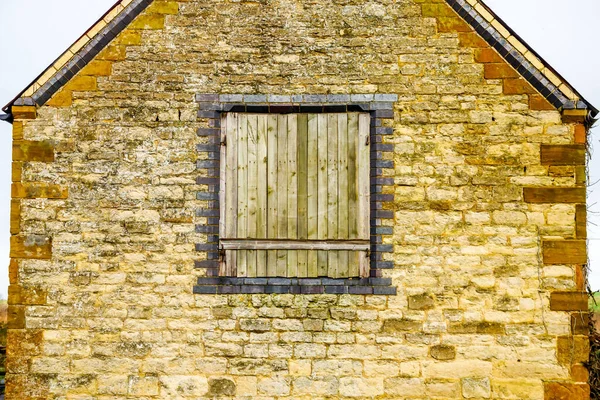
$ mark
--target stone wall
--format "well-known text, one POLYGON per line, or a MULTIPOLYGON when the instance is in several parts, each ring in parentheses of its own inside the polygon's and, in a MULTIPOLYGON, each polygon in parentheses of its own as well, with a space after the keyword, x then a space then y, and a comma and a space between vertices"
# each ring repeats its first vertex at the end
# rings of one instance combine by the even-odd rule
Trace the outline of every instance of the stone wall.
POLYGON ((585 129, 578 119, 561 116, 443 2, 432 0, 323 1, 156 1, 42 108, 14 106, 14 161, 12 194, 7 399, 213 398, 426 398, 583 399, 589 394, 584 363, 588 353, 584 289, 585 239, 585 129), (202 93, 287 94, 397 93, 391 134, 381 140, 393 146, 394 169, 384 168, 381 173, 395 181, 382 192, 394 195, 393 219, 384 221, 394 233, 382 236, 382 244, 393 245, 394 252, 383 256, 396 267, 382 273, 397 289, 396 296, 259 294, 203 295, 192 293, 195 281, 207 272, 194 266, 208 258, 194 246, 209 241, 208 235, 194 231, 210 219, 195 212, 210 206, 196 195, 211 190, 198 179, 196 145, 210 144, 211 137, 197 135, 198 130, 209 128, 209 120, 199 116, 195 95, 202 93))

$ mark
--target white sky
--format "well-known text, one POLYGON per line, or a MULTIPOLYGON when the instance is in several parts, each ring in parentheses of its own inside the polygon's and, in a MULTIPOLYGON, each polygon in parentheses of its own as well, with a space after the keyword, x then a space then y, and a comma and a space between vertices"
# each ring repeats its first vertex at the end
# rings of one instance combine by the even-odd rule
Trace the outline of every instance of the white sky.
MULTIPOLYGON (((2 106, 10 101, 101 16, 117 0, 27 0, 15 1, 1 0, 0 5, 0 102, 2 106)), ((581 93, 593 104, 600 108, 600 79, 595 79, 600 73, 600 58, 594 45, 600 36, 600 0, 486 0, 487 4, 581 93)), ((6 123, 0 123, 0 295, 6 298, 8 282, 10 193, 11 126, 6 123)), ((600 290, 600 264, 600 240, 600 183, 589 189, 589 217, 588 234, 591 239, 590 244, 591 285, 594 290, 600 290)), ((590 167, 591 183, 600 180, 600 150, 598 155, 593 157, 590 167)), ((594 147, 600 147, 600 128, 592 132, 592 143, 594 147)))

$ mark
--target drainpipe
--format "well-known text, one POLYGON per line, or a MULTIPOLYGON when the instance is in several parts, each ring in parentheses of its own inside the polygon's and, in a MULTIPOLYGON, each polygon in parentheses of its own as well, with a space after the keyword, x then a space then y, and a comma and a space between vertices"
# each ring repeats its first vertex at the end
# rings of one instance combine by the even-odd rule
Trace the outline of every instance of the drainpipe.
POLYGON ((10 114, 0 114, 0 121, 5 121, 12 124, 13 120, 13 115, 9 113, 10 114))

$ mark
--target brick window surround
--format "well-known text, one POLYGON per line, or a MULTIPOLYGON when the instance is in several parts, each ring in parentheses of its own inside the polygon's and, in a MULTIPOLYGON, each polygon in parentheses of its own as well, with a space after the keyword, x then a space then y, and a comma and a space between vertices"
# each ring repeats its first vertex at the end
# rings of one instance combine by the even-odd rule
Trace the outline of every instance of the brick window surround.
POLYGON ((206 202, 205 207, 198 209, 196 215, 205 219, 207 223, 196 226, 196 232, 207 234, 207 242, 196 244, 196 252, 206 252, 206 259, 195 263, 196 268, 205 269, 206 275, 199 278, 193 289, 196 294, 282 293, 303 294, 355 294, 396 295, 396 287, 392 286, 391 278, 382 278, 382 270, 395 268, 393 261, 384 261, 383 254, 393 252, 392 244, 383 244, 383 237, 393 235, 393 226, 384 225, 384 221, 393 219, 392 207, 394 196, 382 188, 395 185, 393 177, 383 175, 383 169, 394 169, 393 157, 384 157, 384 153, 393 153, 395 145, 383 143, 383 136, 393 134, 393 128, 386 122, 394 119, 393 104, 399 100, 396 94, 285 95, 243 94, 196 94, 196 100, 199 104, 198 119, 206 123, 197 132, 203 139, 196 149, 202 156, 197 163, 198 173, 197 184, 206 186, 208 190, 197 192, 197 199, 206 202), (357 278, 335 279, 325 277, 313 278, 287 278, 277 277, 251 278, 219 276, 219 223, 220 213, 219 194, 221 115, 228 112, 285 114, 290 113, 317 113, 368 112, 370 116, 370 157, 371 161, 370 178, 370 206, 371 210, 370 227, 370 278, 357 278))

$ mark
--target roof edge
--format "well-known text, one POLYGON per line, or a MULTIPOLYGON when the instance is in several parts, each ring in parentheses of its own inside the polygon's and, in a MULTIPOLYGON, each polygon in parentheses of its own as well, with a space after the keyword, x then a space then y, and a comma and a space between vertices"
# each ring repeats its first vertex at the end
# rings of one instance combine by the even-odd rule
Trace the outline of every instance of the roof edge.
POLYGON ((75 75, 82 69, 139 15, 143 11, 151 4, 154 0, 119 0, 89 29, 39 75, 22 91, 1 110, 9 114, 13 105, 42 106, 75 75))
POLYGON ((495 13, 481 0, 444 0, 466 22, 518 72, 526 80, 547 100, 558 109, 589 109, 592 119, 600 112, 577 91, 559 73, 522 39, 495 13))

